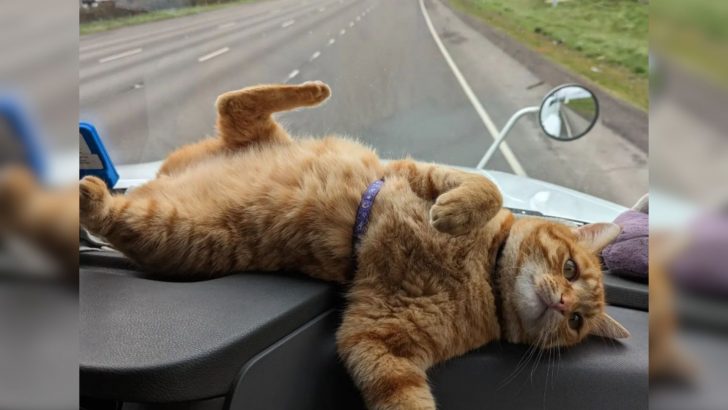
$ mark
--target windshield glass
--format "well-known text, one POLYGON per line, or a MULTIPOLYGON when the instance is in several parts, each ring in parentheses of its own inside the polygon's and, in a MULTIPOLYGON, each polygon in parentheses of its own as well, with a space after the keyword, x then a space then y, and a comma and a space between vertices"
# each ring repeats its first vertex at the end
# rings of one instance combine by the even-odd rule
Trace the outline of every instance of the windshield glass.
MULTIPOLYGON (((81 2, 80 83, 81 119, 95 124, 117 166, 161 160, 175 148, 215 133, 214 99, 223 92, 261 83, 295 83, 319 79, 330 85, 334 95, 323 107, 280 114, 278 118, 295 135, 345 134, 373 146, 384 159, 410 155, 417 159, 473 168, 513 113, 524 107, 540 105, 548 91, 563 82, 584 82, 578 68, 566 67, 566 56, 561 63, 546 61, 539 51, 528 48, 526 39, 498 39, 482 10, 502 7, 501 2, 486 1, 284 0, 215 2, 186 0, 85 1, 81 2), (477 10, 469 3, 482 3, 477 10)), ((612 97, 624 90, 609 90, 600 79, 619 69, 631 83, 646 86, 646 31, 641 42, 629 41, 641 34, 621 28, 609 34, 625 36, 624 51, 632 57, 620 61, 611 49, 589 57, 599 27, 586 25, 580 32, 563 32, 561 46, 544 27, 532 33, 557 51, 589 60, 588 83, 600 100, 600 119, 585 137, 568 143, 547 137, 536 113, 520 119, 486 168, 547 181, 628 206, 647 191, 646 116, 638 96, 612 97), (645 53, 644 65, 635 58, 645 53)), ((578 12, 596 12, 580 2, 562 2, 555 7, 547 1, 515 1, 504 15, 515 24, 530 24, 523 13, 535 7, 544 21, 572 16, 578 12)), ((595 10, 610 20, 642 18, 648 4, 616 1, 614 5, 595 10)))

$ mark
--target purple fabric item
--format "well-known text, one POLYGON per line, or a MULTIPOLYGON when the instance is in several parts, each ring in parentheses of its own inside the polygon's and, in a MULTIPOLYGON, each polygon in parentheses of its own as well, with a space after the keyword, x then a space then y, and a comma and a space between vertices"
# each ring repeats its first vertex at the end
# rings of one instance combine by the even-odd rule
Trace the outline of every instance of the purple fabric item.
POLYGON ((614 222, 622 227, 622 231, 613 242, 603 249, 602 257, 607 268, 614 274, 644 281, 648 281, 648 256, 649 232, 648 215, 634 210, 628 210, 619 215, 614 222))
POLYGON ((679 252, 672 264, 668 269, 679 285, 700 292, 717 296, 728 296, 728 218, 725 214, 713 213, 702 215, 692 223, 687 234, 688 239, 686 248, 679 252))
POLYGON ((363 194, 357 210, 353 234, 353 252, 356 252, 356 248, 358 247, 362 237, 366 232, 370 214, 374 201, 380 190, 384 182, 383 179, 379 179, 370 184, 366 191, 363 194))

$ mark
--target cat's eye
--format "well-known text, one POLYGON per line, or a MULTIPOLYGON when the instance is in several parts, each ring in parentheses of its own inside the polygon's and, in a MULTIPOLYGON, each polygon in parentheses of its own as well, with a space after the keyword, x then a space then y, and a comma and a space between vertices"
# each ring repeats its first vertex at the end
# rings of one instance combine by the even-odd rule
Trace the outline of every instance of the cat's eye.
POLYGON ((563 269, 563 273, 565 278, 570 281, 575 281, 579 276, 579 272, 578 268, 576 264, 572 259, 568 259, 564 264, 563 269))
POLYGON ((574 312, 569 318, 568 323, 569 327, 574 330, 578 332, 580 328, 581 328, 583 324, 583 320, 582 316, 578 312, 574 312))

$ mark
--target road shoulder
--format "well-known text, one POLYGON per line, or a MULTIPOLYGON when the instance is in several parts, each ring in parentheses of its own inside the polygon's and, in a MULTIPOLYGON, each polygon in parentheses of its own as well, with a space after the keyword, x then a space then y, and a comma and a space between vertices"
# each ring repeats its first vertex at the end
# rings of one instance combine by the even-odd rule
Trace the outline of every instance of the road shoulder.
POLYGON ((446 7, 467 25, 484 36, 507 54, 528 68, 538 77, 548 84, 556 85, 564 83, 578 83, 583 84, 590 88, 598 97, 604 125, 623 136, 644 152, 648 153, 648 113, 620 99, 616 98, 592 82, 547 59, 535 51, 501 31, 490 26, 478 18, 463 12, 452 6, 448 0, 427 0, 428 2, 435 1, 446 7))

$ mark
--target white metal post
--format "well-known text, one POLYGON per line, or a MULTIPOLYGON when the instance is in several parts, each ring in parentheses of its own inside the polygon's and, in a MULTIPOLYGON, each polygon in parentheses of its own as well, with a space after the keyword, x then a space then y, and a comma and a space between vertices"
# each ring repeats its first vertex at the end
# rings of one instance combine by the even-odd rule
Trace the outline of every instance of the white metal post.
POLYGON ((517 112, 510 118, 486 153, 475 168, 479 169, 483 169, 484 167, 494 154, 502 142, 507 136, 509 132, 518 120, 523 116, 530 113, 534 113, 539 111, 540 107, 536 106, 524 108, 517 112))

